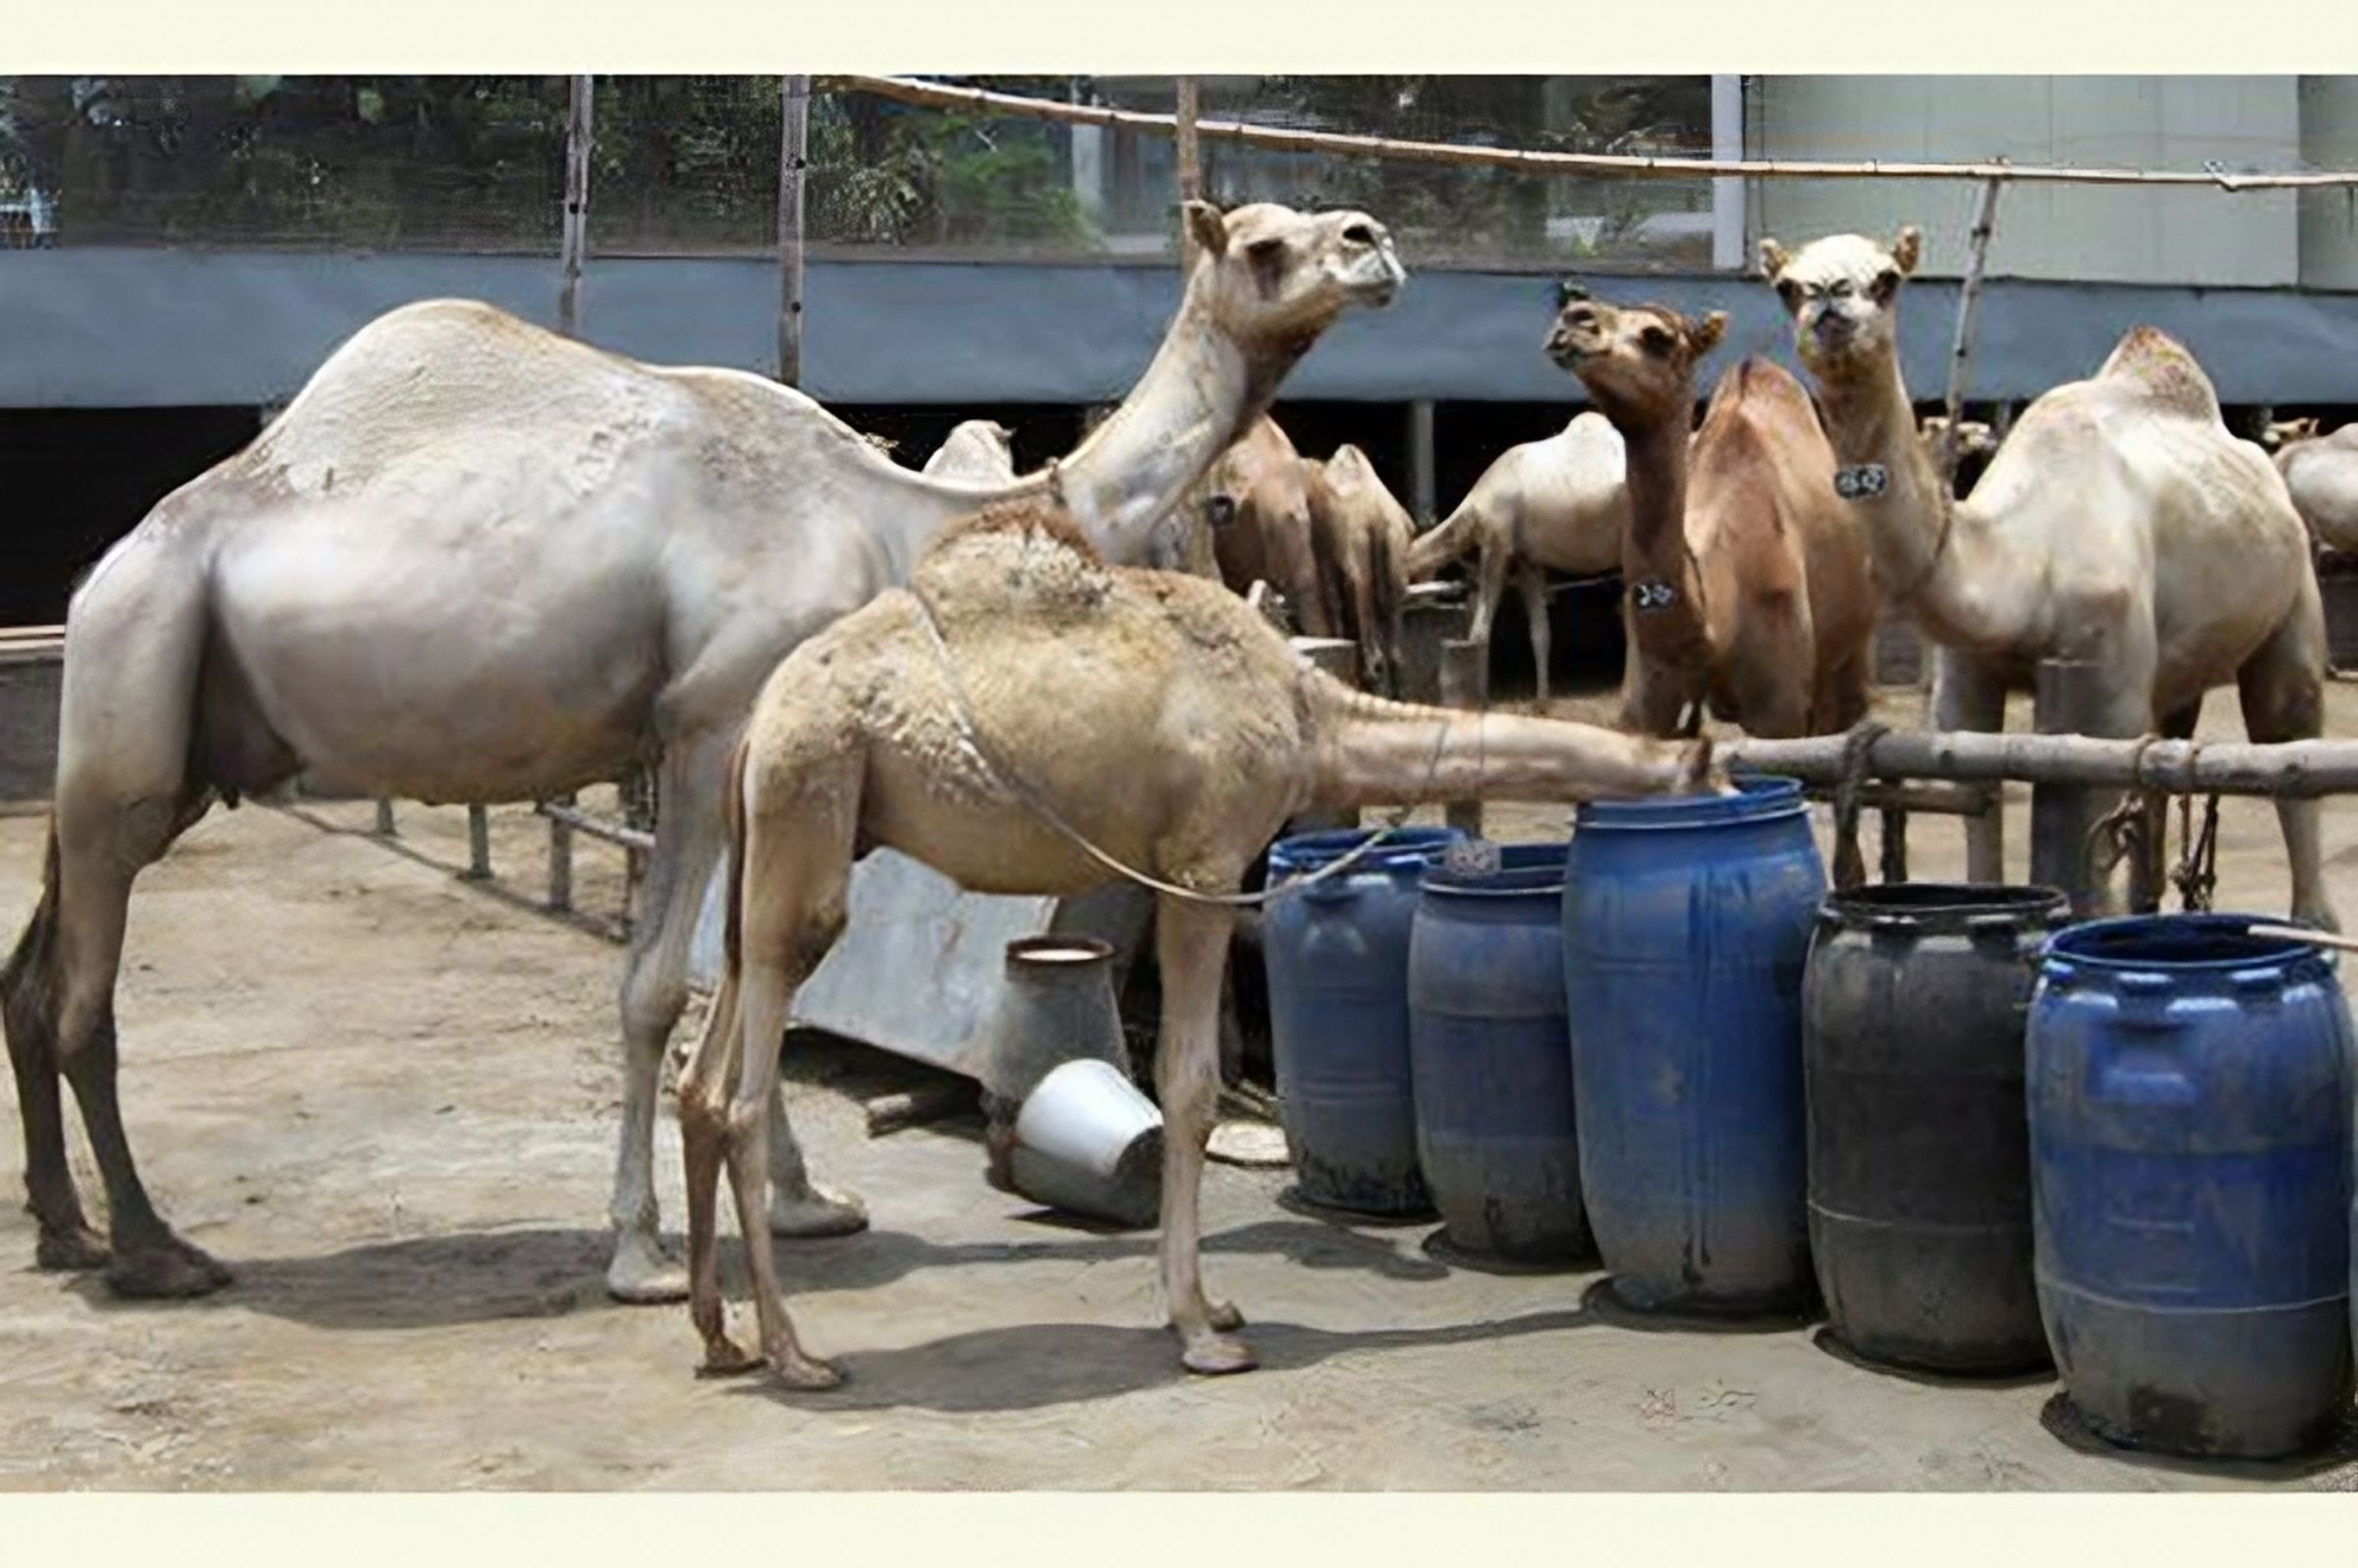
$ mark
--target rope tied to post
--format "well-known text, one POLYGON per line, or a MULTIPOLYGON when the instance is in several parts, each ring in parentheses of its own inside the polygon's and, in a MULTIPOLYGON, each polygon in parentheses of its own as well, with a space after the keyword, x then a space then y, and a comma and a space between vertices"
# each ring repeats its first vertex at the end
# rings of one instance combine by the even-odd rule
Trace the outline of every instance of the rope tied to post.
POLYGON ((1847 891, 1865 884, 1866 868, 1858 839, 1860 799, 1871 753, 1876 743, 1891 731, 1886 724, 1871 719, 1854 726, 1844 738, 1839 779, 1834 792, 1835 825, 1835 848, 1834 884, 1837 891, 1847 891))
POLYGON ((2184 846, 2181 861, 2171 874, 2181 899, 2181 910, 2188 912, 2210 912, 2217 883, 2217 852, 2220 796, 2215 792, 2206 797, 2203 823, 2198 835, 2193 824, 2193 797, 2180 797, 2181 835, 2184 846))
MULTIPOLYGON (((2124 859, 2134 858, 2139 865, 2154 847, 2149 844, 2148 825, 2155 804, 2164 799, 2162 791, 2133 785, 2114 808, 2091 825, 2082 843, 2082 867, 2091 884, 2106 879, 2124 859)), ((2131 778, 2141 778, 2147 753, 2163 738, 2151 733, 2141 737, 2130 763, 2131 778)))

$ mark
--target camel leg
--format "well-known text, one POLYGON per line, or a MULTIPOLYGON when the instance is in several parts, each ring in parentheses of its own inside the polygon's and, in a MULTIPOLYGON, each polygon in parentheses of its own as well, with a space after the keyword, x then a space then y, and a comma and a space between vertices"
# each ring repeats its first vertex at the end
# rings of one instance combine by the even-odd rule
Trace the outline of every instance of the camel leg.
MULTIPOLYGON (((1946 647, 1934 648, 1934 678, 1930 700, 1932 728, 1942 732, 1965 731, 1998 734, 2004 729, 2005 686, 2002 677, 1973 663, 1960 651, 1946 647)), ((1998 786, 1993 786, 1993 808, 1983 816, 1965 818, 1967 881, 1990 885, 2004 882, 2003 818, 1998 786)))
MULTIPOLYGON (((2323 687, 2326 642, 2320 594, 2313 574, 2303 574, 2301 596, 2290 616, 2238 672, 2238 690, 2248 737, 2256 743, 2277 743, 2318 738, 2323 732, 2323 687)), ((2291 875, 2291 916, 2335 931, 2341 928, 2323 877, 2318 800, 2283 798, 2274 802, 2291 875)))
POLYGON ((57 1023, 53 1039, 58 1069, 73 1089, 105 1188, 110 1223, 108 1286, 127 1297, 184 1297, 207 1294, 233 1282, 231 1271, 175 1233, 156 1211, 139 1175, 121 1116, 118 1094, 118 1049, 112 998, 121 957, 135 869, 152 862, 202 809, 200 798, 168 814, 150 802, 123 811, 104 829, 96 847, 86 832, 61 831, 58 914, 57 1023))
POLYGON ((51 834, 42 899, 0 978, 0 1000, 24 1131, 28 1204, 37 1222, 36 1265, 45 1269, 87 1269, 105 1266, 110 1257, 105 1239, 88 1226, 68 1164, 54 1032, 57 845, 51 834))
POLYGON ((1546 711, 1550 699, 1551 630, 1548 620, 1544 574, 1536 563, 1525 562, 1520 564, 1516 575, 1528 625, 1528 632, 1536 673, 1538 709, 1543 714, 1546 711))
POLYGON ((842 1381, 838 1370, 804 1353, 784 1304, 767 1211, 774 1118, 777 1114, 780 1047, 794 992, 824 956, 842 929, 865 759, 857 756, 830 760, 806 774, 790 798, 756 806, 748 812, 743 853, 739 960, 735 993, 737 1081, 721 1141, 751 1272, 762 1350, 774 1375, 791 1388, 823 1389, 842 1381))
POLYGON ((1479 558, 1475 576, 1475 600, 1467 634, 1468 640, 1483 650, 1483 657, 1487 663, 1493 620, 1504 591, 1511 557, 1508 551, 1486 541, 1479 558))
POLYGON ((702 1034, 680 1077, 679 1103, 687 1192, 690 1314, 705 1348, 699 1376, 730 1375, 759 1369, 763 1359, 741 1350, 727 1335, 725 1307, 720 1290, 716 1226, 717 1189, 727 1129, 728 1086, 737 1074, 737 1045, 741 1030, 734 969, 724 972, 702 1034))
POLYGON ((1206 1148, 1217 1104, 1217 1008, 1234 917, 1227 909, 1197 905, 1165 897, 1158 901, 1157 932, 1163 1014, 1156 1053, 1157 1092, 1164 1122, 1164 1156, 1160 1202, 1162 1281, 1172 1328, 1182 1341, 1184 1366, 1202 1374, 1250 1371, 1258 1361, 1250 1346, 1232 1334, 1244 1321, 1234 1306, 1207 1301, 1203 1287, 1200 1257, 1200 1200, 1206 1148))

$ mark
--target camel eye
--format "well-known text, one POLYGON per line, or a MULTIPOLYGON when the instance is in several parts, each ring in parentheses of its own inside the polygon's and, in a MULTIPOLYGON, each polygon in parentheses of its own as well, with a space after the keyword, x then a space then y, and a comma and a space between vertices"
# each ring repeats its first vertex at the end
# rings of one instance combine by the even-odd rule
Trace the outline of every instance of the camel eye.
POLYGON ((1899 285, 1900 277, 1895 269, 1886 268, 1877 275, 1871 290, 1873 297, 1879 302, 1887 302, 1893 295, 1899 285))
POLYGON ((1803 292, 1799 284, 1790 280, 1783 280, 1776 285, 1776 291, 1788 310, 1798 310, 1803 303, 1803 292))

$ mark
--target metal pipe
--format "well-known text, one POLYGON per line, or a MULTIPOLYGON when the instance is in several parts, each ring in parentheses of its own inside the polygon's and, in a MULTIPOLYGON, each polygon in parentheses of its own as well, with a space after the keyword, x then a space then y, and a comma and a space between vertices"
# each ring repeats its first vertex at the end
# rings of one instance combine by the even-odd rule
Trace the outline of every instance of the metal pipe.
POLYGON ((488 880, 492 874, 490 859, 487 809, 479 804, 467 807, 470 849, 470 863, 467 870, 461 874, 466 880, 488 880))

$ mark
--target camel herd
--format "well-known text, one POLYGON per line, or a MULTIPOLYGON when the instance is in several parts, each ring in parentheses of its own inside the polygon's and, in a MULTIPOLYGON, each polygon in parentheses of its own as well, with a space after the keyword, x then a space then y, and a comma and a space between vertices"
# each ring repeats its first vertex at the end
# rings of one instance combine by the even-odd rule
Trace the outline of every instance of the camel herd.
MULTIPOLYGON (((1357 447, 1308 460, 1267 415, 1286 373, 1346 309, 1385 306, 1407 277, 1384 228, 1365 213, 1185 204, 1193 259, 1178 311, 1142 380, 1063 460, 1019 476, 1005 428, 969 420, 916 473, 798 392, 746 372, 639 364, 462 301, 404 306, 356 332, 251 446, 167 496, 79 586, 68 617, 54 807, 39 903, 0 977, 41 1267, 96 1269, 126 1296, 201 1296, 232 1276, 169 1226, 144 1194, 118 1105, 114 995, 133 880, 212 806, 307 783, 336 793, 452 804, 539 800, 654 764, 663 802, 618 1001, 625 1070, 606 1287, 620 1301, 689 1301, 710 1372, 761 1368, 802 1388, 839 1375, 801 1348, 785 1311, 771 1240, 859 1230, 864 1204, 814 1182, 782 1109, 777 1044, 796 990, 841 929, 851 864, 889 845, 978 892, 1070 894, 1127 875, 1156 889, 1164 1017, 1156 1069, 1165 1124, 1161 1277, 1185 1366, 1208 1373, 1252 1366, 1237 1311, 1206 1294, 1198 1262, 1198 1190, 1216 1088, 1216 1003, 1241 883, 1268 840, 1302 811, 1482 798, 1555 800, 1720 788, 1702 713, 1767 736, 1844 730, 1866 713, 1874 625, 1904 611, 1937 644, 1933 722, 1991 730, 2044 656, 2094 658, 2107 677, 2102 734, 2186 733, 2208 691, 2234 682, 2255 740, 2318 734, 2325 639, 2309 532, 2358 527, 2358 435, 2280 427, 2276 461, 2227 432, 2208 377, 2178 343, 2136 327, 2091 378, 2049 391, 2005 433, 1956 431, 1989 467, 1960 496, 1930 450, 1897 368, 1898 318, 1918 234, 1760 247, 1812 386, 1760 358, 1723 368, 1694 427, 1698 378, 1725 324, 1566 287, 1535 346, 1581 382, 1596 410, 1497 460, 1448 518, 1422 537, 1357 447), (1478 640, 1513 577, 1546 671, 1544 573, 1623 573, 1628 654, 1618 728, 1416 706, 1354 691, 1303 661, 1241 592, 1266 583, 1305 632, 1353 640, 1369 691, 1395 694, 1404 588, 1471 557, 1478 640), (685 1267, 662 1250, 650 1163, 660 1063, 687 997, 687 947, 712 867, 728 868, 724 978, 680 1084, 691 1249, 685 1267), (732 1342, 719 1293, 714 1230, 725 1172, 754 1273, 758 1347, 732 1342), (66 1161, 61 1081, 72 1086, 107 1194, 105 1235, 87 1222, 66 1161)), ((2329 924, 2313 802, 2280 806, 2296 914, 2329 924)), ((1995 824, 1969 827, 1973 875, 1998 879, 1995 824)))

